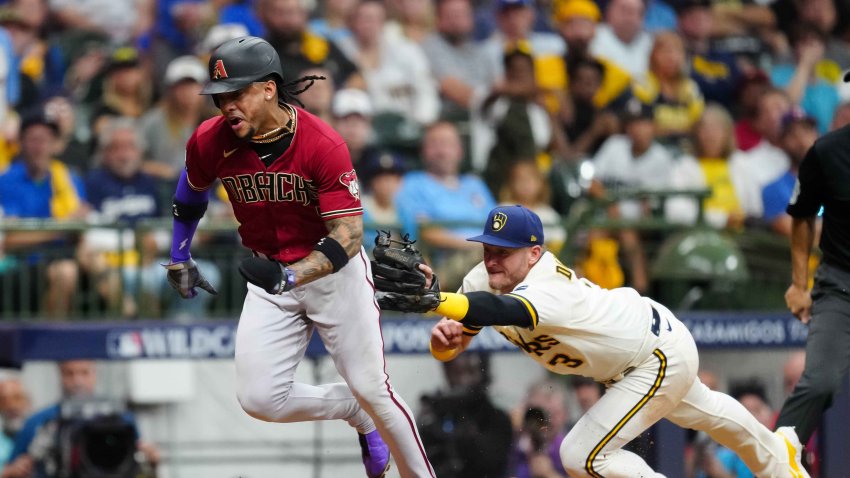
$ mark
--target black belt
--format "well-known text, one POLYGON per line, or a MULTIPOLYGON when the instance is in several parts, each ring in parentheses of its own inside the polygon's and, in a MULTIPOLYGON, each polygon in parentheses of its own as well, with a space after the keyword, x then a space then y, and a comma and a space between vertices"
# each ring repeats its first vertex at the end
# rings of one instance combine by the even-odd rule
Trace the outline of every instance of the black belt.
POLYGON ((659 336, 660 334, 661 318, 659 312, 652 306, 650 306, 652 311, 652 316, 651 331, 654 335, 659 336))

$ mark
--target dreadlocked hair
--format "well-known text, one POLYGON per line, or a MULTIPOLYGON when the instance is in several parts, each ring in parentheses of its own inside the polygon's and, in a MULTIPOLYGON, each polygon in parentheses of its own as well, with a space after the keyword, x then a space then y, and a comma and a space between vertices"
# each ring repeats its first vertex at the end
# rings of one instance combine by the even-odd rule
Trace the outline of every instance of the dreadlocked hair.
POLYGON ((279 102, 284 103, 296 103, 303 109, 304 105, 296 96, 309 89, 317 80, 325 80, 327 77, 316 75, 307 75, 286 83, 281 83, 277 81, 279 94, 278 95, 279 102), (295 86, 305 82, 309 82, 303 88, 295 89, 295 86))

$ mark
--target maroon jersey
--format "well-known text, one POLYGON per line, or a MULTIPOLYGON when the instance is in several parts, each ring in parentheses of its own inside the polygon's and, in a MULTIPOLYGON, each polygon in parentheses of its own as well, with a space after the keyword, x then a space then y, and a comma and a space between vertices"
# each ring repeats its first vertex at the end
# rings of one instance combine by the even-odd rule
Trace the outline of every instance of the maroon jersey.
POLYGON ((217 177, 221 179, 233 206, 243 244, 250 249, 286 263, 292 263, 308 255, 318 241, 329 233, 323 221, 331 219, 362 214, 358 182, 346 144, 332 128, 310 113, 300 108, 294 108, 296 112, 296 129, 291 144, 284 153, 267 167, 247 142, 236 137, 227 121, 221 116, 206 120, 195 131, 187 144, 186 167, 189 184, 195 190, 202 191, 211 187, 217 177))

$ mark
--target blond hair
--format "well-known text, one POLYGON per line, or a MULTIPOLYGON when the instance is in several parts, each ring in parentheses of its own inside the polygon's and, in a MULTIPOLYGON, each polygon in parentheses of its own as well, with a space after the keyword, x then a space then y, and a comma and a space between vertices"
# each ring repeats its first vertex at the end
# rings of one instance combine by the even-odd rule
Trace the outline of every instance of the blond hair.
MULTIPOLYGON (((649 70, 655 73, 657 70, 657 54, 660 49, 673 46, 677 48, 683 53, 682 58, 685 59, 685 46, 682 37, 676 32, 669 30, 664 30, 656 33, 654 39, 653 45, 649 57, 649 70)), ((683 79, 686 75, 685 69, 686 63, 684 60, 680 68, 679 77, 683 79)))
POLYGON ((699 158, 704 156, 704 147, 699 143, 698 132, 708 119, 712 117, 717 118, 722 124, 726 137, 722 151, 722 157, 728 159, 737 148, 737 145, 734 132, 734 123, 732 118, 728 111, 721 105, 714 103, 709 103, 705 108, 702 115, 692 127, 690 135, 694 156, 699 158))

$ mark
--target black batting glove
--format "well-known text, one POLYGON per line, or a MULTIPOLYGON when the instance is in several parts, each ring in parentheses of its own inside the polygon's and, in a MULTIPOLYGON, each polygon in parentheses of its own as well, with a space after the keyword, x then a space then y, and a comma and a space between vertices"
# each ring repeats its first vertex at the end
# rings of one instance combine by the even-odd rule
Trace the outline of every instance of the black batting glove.
POLYGON ((203 276, 197 266, 196 262, 192 258, 183 262, 164 264, 163 265, 167 270, 167 278, 170 286, 179 292, 180 296, 185 299, 192 298, 198 295, 196 288, 200 288, 213 295, 217 295, 217 291, 203 276))

